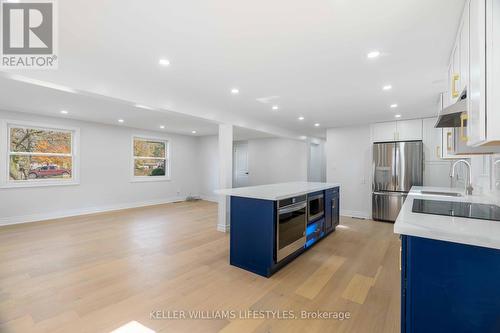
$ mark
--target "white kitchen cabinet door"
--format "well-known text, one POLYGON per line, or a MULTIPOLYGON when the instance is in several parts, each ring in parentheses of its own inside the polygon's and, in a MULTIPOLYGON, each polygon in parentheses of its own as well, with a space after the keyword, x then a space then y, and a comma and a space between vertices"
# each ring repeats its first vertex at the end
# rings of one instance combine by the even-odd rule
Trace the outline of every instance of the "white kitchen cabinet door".
POLYGON ((468 84, 469 60, 469 0, 467 0, 464 8, 459 39, 460 41, 459 49, 460 49, 460 85, 460 93, 466 88, 468 84))
POLYGON ((396 139, 400 141, 418 140, 422 140, 422 119, 417 119, 413 120, 409 120, 397 121, 396 124, 397 124, 396 139))
POLYGON ((497 147, 500 146, 500 60, 500 45, 499 41, 500 33, 500 2, 496 0, 488 2, 487 12, 490 12, 487 17, 487 24, 486 31, 488 32, 486 37, 487 51, 486 59, 487 57, 486 67, 488 71, 487 75, 486 108, 486 142, 491 145, 493 141, 497 147))
POLYGON ((442 161, 441 157, 442 153, 441 137, 442 133, 441 128, 435 128, 434 126, 438 118, 424 118, 423 121, 423 134, 422 141, 423 139, 424 157, 424 161, 431 162, 442 161))
POLYGON ((454 47, 452 53, 451 57, 451 61, 448 72, 449 79, 449 94, 450 104, 455 103, 458 99, 460 95, 460 55, 459 42, 457 42, 454 47))
POLYGON ((442 98, 443 104, 443 108, 447 107, 452 104, 452 94, 451 90, 452 86, 452 82, 451 84, 452 79, 453 67, 451 62, 450 64, 447 71, 445 80, 446 80, 447 91, 443 92, 443 96, 442 98))
POLYGON ((486 45, 485 26, 486 28, 485 12, 485 0, 470 0, 469 11, 469 65, 470 69, 469 74, 468 97, 467 128, 468 145, 477 145, 483 143, 486 139, 486 56, 485 51, 486 45))
POLYGON ((441 143, 442 151, 442 158, 445 159, 451 159, 456 158, 453 154, 454 150, 454 146, 453 129, 451 128, 442 128, 442 139, 441 143))
POLYGON ((371 125, 372 139, 373 142, 380 142, 393 141, 397 140, 396 135, 397 128, 396 123, 397 122, 387 122, 383 123, 376 123, 371 125))

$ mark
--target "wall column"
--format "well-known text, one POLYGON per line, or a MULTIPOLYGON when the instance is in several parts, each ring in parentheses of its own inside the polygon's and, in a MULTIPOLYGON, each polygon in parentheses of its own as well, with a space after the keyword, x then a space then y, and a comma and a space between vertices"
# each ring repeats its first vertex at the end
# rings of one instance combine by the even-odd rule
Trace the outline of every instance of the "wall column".
MULTIPOLYGON (((219 124, 219 135, 218 139, 219 151, 219 189, 232 188, 233 168, 233 126, 228 124, 219 124)), ((223 232, 228 232, 230 225, 230 197, 226 196, 220 195, 218 201, 218 219, 217 230, 223 232)))

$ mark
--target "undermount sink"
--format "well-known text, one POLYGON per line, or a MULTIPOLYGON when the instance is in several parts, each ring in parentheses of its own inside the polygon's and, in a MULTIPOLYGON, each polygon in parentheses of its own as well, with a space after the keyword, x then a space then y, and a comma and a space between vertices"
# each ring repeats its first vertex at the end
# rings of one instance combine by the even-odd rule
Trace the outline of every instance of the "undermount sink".
POLYGON ((424 195, 432 195, 443 196, 458 197, 462 197, 462 194, 460 193, 452 192, 448 192, 430 191, 421 191, 420 193, 424 195))

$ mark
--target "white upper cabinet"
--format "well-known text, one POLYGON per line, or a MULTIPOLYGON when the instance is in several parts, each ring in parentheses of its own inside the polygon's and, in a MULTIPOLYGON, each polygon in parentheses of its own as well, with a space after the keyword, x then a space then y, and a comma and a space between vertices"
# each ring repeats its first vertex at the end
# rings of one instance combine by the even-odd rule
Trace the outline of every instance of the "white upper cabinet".
POLYGON ((460 95, 461 91, 460 90, 460 51, 458 42, 453 49, 452 54, 450 59, 451 61, 448 70, 449 93, 448 100, 450 101, 445 105, 449 105, 455 103, 460 95))
POLYGON ((422 140, 422 119, 417 119, 415 120, 407 120, 391 122, 377 123, 371 125, 372 141, 374 142, 401 141, 422 140))
POLYGON ((414 120, 405 120, 396 122, 397 134, 397 140, 403 141, 418 140, 422 140, 422 119, 416 119, 414 120))
POLYGON ((435 128, 434 126, 438 118, 427 118, 423 120, 423 138, 422 136, 424 151, 424 161, 429 162, 441 161, 442 151, 442 133, 441 129, 435 128))
MULTIPOLYGON (((500 144, 500 46, 498 41, 500 37, 500 2, 496 0, 467 0, 465 6, 455 48, 460 50, 460 79, 462 87, 467 87, 468 109, 466 117, 462 118, 462 128, 456 129, 464 133, 462 137, 462 143, 470 147, 475 147, 487 144, 490 147, 500 144)), ((450 66, 454 66, 455 56, 451 55, 450 66)), ((454 83, 448 78, 451 87, 454 83)))
POLYGON ((386 122, 382 123, 376 123, 371 125, 372 139, 373 142, 377 142, 396 141, 396 133, 397 131, 396 122, 386 122))
POLYGON ((469 74, 469 37, 470 34, 469 29, 469 5, 467 4, 467 0, 464 10, 462 22, 461 27, 459 31, 459 36, 460 70, 459 69, 460 77, 459 82, 460 84, 460 93, 466 88, 468 84, 469 74))
POLYGON ((467 136, 467 145, 473 145, 480 144, 486 140, 486 54, 485 50, 486 46, 485 32, 486 22, 485 15, 486 5, 486 0, 471 0, 466 3, 469 8, 469 39, 470 43, 469 48, 469 64, 470 68, 469 75, 468 93, 467 136))

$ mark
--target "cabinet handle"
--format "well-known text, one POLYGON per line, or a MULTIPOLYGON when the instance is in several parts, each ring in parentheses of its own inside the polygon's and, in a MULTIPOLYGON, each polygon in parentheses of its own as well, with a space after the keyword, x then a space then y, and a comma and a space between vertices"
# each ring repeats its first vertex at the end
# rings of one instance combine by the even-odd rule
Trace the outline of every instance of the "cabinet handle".
POLYGON ((450 132, 452 131, 448 131, 447 134, 447 140, 446 138, 447 144, 446 142, 447 146, 447 151, 450 152, 452 151, 452 148, 450 144, 451 140, 452 133, 450 132))
POLYGON ((438 146, 436 148, 436 157, 438 158, 442 157, 440 155, 441 148, 442 147, 438 146))
POLYGON ((460 129, 460 138, 463 142, 467 142, 468 140, 468 136, 463 133, 465 132, 464 125, 465 121, 468 119, 468 115, 466 113, 462 113, 460 117, 461 124, 460 129))
POLYGON ((454 74, 452 80, 452 97, 454 98, 459 97, 459 93, 456 88, 457 84, 456 84, 459 79, 460 79, 460 75, 458 74, 454 74))

